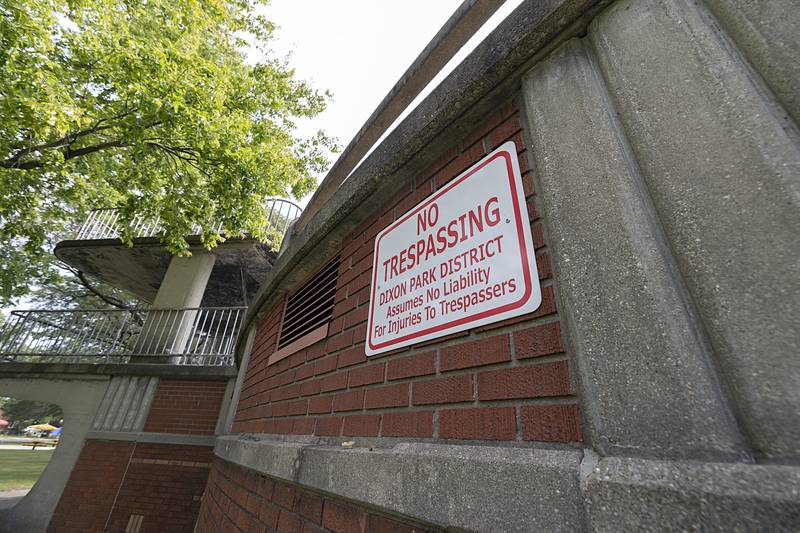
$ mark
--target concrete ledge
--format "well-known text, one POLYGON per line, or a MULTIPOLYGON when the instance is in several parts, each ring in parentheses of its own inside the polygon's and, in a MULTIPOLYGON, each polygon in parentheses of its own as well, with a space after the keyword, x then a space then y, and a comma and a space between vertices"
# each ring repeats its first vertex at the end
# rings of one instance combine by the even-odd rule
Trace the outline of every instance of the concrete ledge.
POLYGON ((206 446, 214 446, 215 440, 214 436, 174 434, 166 433, 99 431, 91 431, 86 435, 86 439, 123 441, 144 443, 165 444, 206 446))
POLYGON ((359 447, 350 449, 315 443, 314 439, 292 442, 249 435, 219 437, 215 450, 217 456, 227 461, 258 472, 388 511, 446 527, 485 531, 573 531, 585 529, 582 507, 582 499, 579 486, 581 451, 463 445, 445 445, 421 443, 400 443, 388 448, 359 447))
POLYGON ((599 462, 585 483, 591 529, 598 531, 641 531, 670 530, 693 531, 796 531, 800 523, 800 467, 730 463, 682 462, 653 461, 625 458, 606 458, 599 462))
POLYGON ((17 362, 5 362, 0 364, 0 376, 6 378, 13 377, 34 378, 39 375, 52 379, 56 375, 61 375, 65 379, 75 379, 79 374, 82 380, 94 375, 106 380, 108 376, 121 375, 132 375, 217 380, 226 380, 237 376, 237 370, 235 366, 224 367, 218 366, 183 366, 164 364, 100 364, 78 363, 39 363, 17 362))
POLYGON ((379 440, 356 440, 358 447, 346 450, 328 440, 304 436, 291 441, 279 436, 242 435, 219 437, 214 452, 221 459, 253 471, 353 501, 362 505, 446 527, 474 531, 651 531, 671 530, 730 531, 795 531, 800 523, 800 466, 693 461, 663 461, 623 457, 598 458, 592 451, 400 442, 379 449, 379 440))

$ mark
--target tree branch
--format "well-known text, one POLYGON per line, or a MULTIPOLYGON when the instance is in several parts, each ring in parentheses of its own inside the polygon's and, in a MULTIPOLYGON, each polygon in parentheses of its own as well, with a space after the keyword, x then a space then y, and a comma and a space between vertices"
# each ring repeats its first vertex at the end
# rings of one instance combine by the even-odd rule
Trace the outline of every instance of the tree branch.
POLYGON ((64 264, 63 266, 74 274, 82 286, 91 293, 106 303, 117 308, 127 310, 132 308, 129 306, 124 304, 121 300, 105 294, 94 287, 92 285, 83 272, 68 265, 64 264))
MULTIPOLYGON (((61 149, 66 160, 85 155, 108 148, 130 146, 129 142, 119 139, 92 145, 72 150, 71 146, 75 141, 83 137, 103 131, 114 128, 115 124, 102 125, 107 122, 118 120, 133 113, 137 109, 133 109, 119 114, 113 117, 99 119, 93 127, 68 134, 58 139, 37 145, 20 149, 12 155, 0 162, 0 168, 11 168, 27 170, 43 166, 42 160, 37 159, 22 161, 25 156, 46 149, 61 149)), ((143 127, 147 129, 160 125, 164 121, 155 121, 143 127)))
MULTIPOLYGON (((118 139, 117 140, 100 143, 72 150, 70 146, 66 146, 62 151, 64 155, 64 159, 67 160, 100 151, 108 148, 117 147, 125 147, 131 145, 126 141, 118 139)), ((22 162, 9 162, 6 160, 0 163, 0 167, 7 168, 12 168, 26 170, 42 167, 44 164, 39 158, 22 162)))

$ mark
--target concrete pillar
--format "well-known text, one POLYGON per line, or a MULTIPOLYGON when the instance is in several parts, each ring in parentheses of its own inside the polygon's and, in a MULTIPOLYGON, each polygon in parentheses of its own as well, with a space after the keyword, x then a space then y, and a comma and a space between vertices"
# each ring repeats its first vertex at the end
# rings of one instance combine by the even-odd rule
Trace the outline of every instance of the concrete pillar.
POLYGON ((143 326, 136 351, 143 354, 164 355, 183 353, 189 341, 197 314, 196 308, 200 306, 206 286, 215 262, 215 256, 209 251, 194 251, 191 257, 173 257, 152 305, 153 309, 163 309, 148 313, 143 326))
MULTIPOLYGON (((798 461, 800 455, 800 372, 796 359, 800 342, 800 238, 800 147, 797 125, 788 120, 795 101, 785 88, 789 86, 797 95, 797 70, 769 65, 772 60, 748 64, 746 56, 758 59, 762 45, 754 47, 743 32, 735 32, 736 42, 720 30, 704 3, 685 0, 628 0, 615 3, 593 22, 588 35, 597 53, 599 68, 673 256, 709 339, 714 365, 722 377, 740 425, 757 458, 772 461, 798 461), (760 68, 761 78, 754 73, 753 66, 760 68), (776 91, 771 95, 764 81, 776 91)), ((783 22, 774 26, 775 35, 792 35, 784 46, 798 50, 796 5, 784 1, 783 22)), ((715 1, 717 12, 723 15, 723 3, 731 8, 732 2, 715 1)), ((767 21, 772 8, 760 11, 767 21)), ((761 7, 772 2, 750 3, 761 7)))
POLYGON ((690 458, 734 458, 748 455, 710 364, 709 348, 674 263, 637 166, 618 123, 593 57, 583 41, 575 38, 525 76, 523 86, 532 151, 538 167, 539 191, 553 248, 556 285, 567 321, 568 334, 584 405, 585 435, 590 444, 601 453, 690 458))

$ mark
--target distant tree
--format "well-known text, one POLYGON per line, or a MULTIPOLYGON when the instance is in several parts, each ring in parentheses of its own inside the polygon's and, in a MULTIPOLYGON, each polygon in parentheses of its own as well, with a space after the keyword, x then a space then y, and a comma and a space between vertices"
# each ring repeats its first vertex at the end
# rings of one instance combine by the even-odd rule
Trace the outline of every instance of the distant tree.
MULTIPOLYGON (((202 228, 202 243, 210 248, 222 241, 222 234, 235 237, 246 232, 266 241, 266 213, 261 204, 267 195, 303 196, 315 186, 314 173, 324 171, 327 151, 335 146, 322 132, 302 140, 295 135, 295 119, 314 116, 323 110, 328 98, 297 79, 287 63, 270 55, 268 47, 274 26, 256 12, 260 0, 99 0, 0 0, 0 287, 0 305, 59 278, 46 243, 92 207, 119 206, 124 228, 137 215, 162 219, 163 239, 173 253, 188 254, 185 237, 196 224, 202 228)), ((129 243, 132 236, 124 229, 123 239, 129 243)))
POLYGON ((19 400, 11 398, 0 398, 0 408, 5 412, 5 416, 17 429, 23 429, 28 426, 40 423, 49 423, 52 425, 60 425, 63 415, 62 409, 58 405, 26 400, 19 400))

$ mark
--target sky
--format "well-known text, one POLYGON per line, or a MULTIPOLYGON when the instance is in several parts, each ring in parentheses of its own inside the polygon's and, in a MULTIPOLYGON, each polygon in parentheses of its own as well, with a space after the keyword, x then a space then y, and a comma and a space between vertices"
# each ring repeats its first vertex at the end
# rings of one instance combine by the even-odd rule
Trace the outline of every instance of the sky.
MULTIPOLYGON (((272 48, 278 57, 289 57, 290 65, 295 68, 297 77, 305 80, 318 90, 330 90, 334 97, 325 112, 318 116, 298 124, 300 135, 309 135, 320 129, 335 137, 343 150, 384 97, 460 4, 463 0, 406 0, 399 2, 368 0, 272 0, 263 13, 278 26, 272 48)), ((508 0, 431 83, 407 110, 406 115, 501 21, 522 1, 508 0)), ((310 196, 300 203, 305 206, 310 196)))

